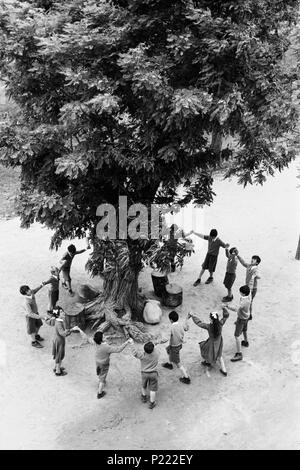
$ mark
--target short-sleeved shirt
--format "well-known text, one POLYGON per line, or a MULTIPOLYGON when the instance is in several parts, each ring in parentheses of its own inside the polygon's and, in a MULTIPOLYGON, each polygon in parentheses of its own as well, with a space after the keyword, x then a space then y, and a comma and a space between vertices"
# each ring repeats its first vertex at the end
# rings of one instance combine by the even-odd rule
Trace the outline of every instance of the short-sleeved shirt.
POLYGON ((95 343, 94 343, 96 348, 95 357, 97 363, 104 363, 109 364, 110 360, 110 354, 112 353, 116 353, 122 351, 123 347, 123 345, 119 346, 113 346, 104 342, 99 345, 95 343))
POLYGON ((255 286, 256 288, 256 282, 255 277, 258 276, 258 266, 256 265, 249 265, 246 269, 246 275, 245 284, 249 286, 250 289, 253 289, 255 286))
POLYGON ((33 312, 33 314, 38 314, 38 309, 35 296, 33 293, 32 295, 28 296, 26 294, 24 302, 24 307, 26 312, 26 316, 30 316, 33 312))
POLYGON ((226 244, 219 238, 213 238, 210 236, 204 236, 204 239, 208 241, 208 254, 216 256, 218 256, 220 247, 221 247, 225 248, 226 244))
POLYGON ((156 351, 154 350, 153 352, 149 354, 145 352, 135 351, 133 353, 134 356, 140 360, 141 364, 141 372, 149 373, 158 371, 157 370, 159 357, 156 351))
POLYGON ((61 259, 61 262, 64 262, 63 268, 61 269, 69 269, 71 266, 73 259, 75 255, 75 254, 73 255, 67 251, 63 256, 61 259))
POLYGON ((246 320, 249 318, 250 314, 250 308, 251 300, 249 296, 245 297, 241 297, 240 299, 240 303, 237 313, 238 318, 243 319, 241 320, 246 320))
POLYGON ((228 257, 227 265, 226 269, 226 273, 227 272, 232 274, 236 272, 237 264, 237 259, 236 255, 232 254, 230 254, 226 249, 226 254, 228 257))
POLYGON ((179 324, 178 322, 174 322, 171 327, 170 344, 170 346, 177 346, 182 345, 184 337, 184 333, 186 330, 183 325, 179 324))

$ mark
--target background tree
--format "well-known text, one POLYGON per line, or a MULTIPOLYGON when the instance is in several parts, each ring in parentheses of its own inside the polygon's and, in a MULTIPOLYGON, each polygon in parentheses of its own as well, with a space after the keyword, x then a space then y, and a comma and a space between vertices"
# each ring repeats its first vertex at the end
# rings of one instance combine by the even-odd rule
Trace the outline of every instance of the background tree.
POLYGON ((294 69, 284 70, 282 60, 289 46, 289 33, 298 16, 299 1, 245 0, 241 1, 189 0, 78 0, 50 1, 12 1, 8 8, 4 3, 0 8, 0 65, 2 79, 6 81, 7 93, 19 105, 19 112, 1 131, 0 139, 1 159, 6 165, 21 167, 21 192, 19 200, 19 211, 23 227, 29 227, 35 220, 54 230, 51 246, 57 248, 63 239, 84 236, 89 230, 94 240, 94 250, 88 265, 91 273, 103 275, 105 296, 130 307, 136 317, 140 315, 141 305, 137 291, 139 272, 157 247, 152 240, 121 240, 114 242, 99 241, 95 236, 96 207, 105 202, 117 205, 119 195, 126 195, 129 203, 186 203, 210 204, 213 199, 213 171, 219 163, 228 160, 227 176, 237 175, 240 183, 263 183, 266 177, 288 165, 295 153, 284 136, 293 130, 298 117, 290 92, 298 77, 294 69), (238 143, 236 153, 222 146, 222 141, 233 136, 238 143), (184 194, 180 196, 177 191, 180 184, 184 185, 184 194))

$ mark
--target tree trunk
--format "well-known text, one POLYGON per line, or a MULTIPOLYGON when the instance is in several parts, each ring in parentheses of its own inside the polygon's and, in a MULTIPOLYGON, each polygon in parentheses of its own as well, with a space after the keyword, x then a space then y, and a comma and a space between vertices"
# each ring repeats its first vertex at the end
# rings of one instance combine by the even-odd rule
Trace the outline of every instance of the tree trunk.
POLYGON ((218 157, 220 165, 221 163, 221 158, 222 142, 223 138, 220 126, 215 125, 213 128, 212 132, 211 149, 216 155, 218 157))

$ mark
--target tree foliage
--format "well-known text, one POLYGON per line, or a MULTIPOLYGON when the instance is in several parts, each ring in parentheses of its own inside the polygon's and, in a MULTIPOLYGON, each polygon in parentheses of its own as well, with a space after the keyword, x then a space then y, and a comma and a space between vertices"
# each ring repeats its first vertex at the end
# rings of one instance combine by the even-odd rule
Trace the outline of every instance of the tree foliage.
POLYGON ((13 1, 9 8, 2 4, 0 8, 0 70, 9 95, 19 107, 19 112, 1 130, 0 138, 1 160, 8 165, 22 167, 20 213, 23 226, 27 227, 36 220, 56 231, 51 244, 57 247, 64 238, 82 236, 97 224, 96 207, 103 202, 117 204, 119 194, 128 196, 129 202, 168 202, 209 204, 213 201, 212 173, 220 161, 229 160, 227 176, 237 175, 242 184, 263 182, 267 176, 288 165, 295 153, 285 139, 286 133, 293 131, 298 118, 297 110, 292 101, 292 88, 298 79, 297 70, 282 68, 282 60, 290 44, 289 34, 298 17, 299 1, 245 0, 230 1, 212 0, 76 0, 52 1, 13 1), (234 137, 240 144, 235 154, 227 147, 219 154, 215 151, 211 136, 216 134, 225 138, 234 137), (179 196, 177 189, 180 184, 184 184, 184 194, 179 196))

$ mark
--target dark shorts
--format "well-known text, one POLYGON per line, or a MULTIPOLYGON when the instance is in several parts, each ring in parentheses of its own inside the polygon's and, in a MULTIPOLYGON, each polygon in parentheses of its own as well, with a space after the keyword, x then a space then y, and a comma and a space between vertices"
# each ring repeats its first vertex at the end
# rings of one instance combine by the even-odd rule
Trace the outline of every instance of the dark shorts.
POLYGON ((178 364, 180 363, 180 350, 182 349, 182 345, 176 346, 171 346, 169 345, 166 349, 167 352, 169 356, 169 360, 171 363, 178 364))
POLYGON ((26 317, 27 328, 27 332, 29 335, 34 334, 38 331, 38 330, 43 324, 42 320, 29 317, 26 317))
POLYGON ((207 254, 204 261, 202 265, 202 268, 205 270, 209 270, 209 272, 214 272, 216 267, 217 261, 217 256, 213 255, 207 253, 207 254))
POLYGON ((223 282, 224 286, 228 289, 231 289, 233 285, 236 278, 236 274, 234 273, 230 273, 226 272, 225 277, 223 282))
POLYGON ((109 370, 109 363, 96 363, 96 372, 98 376, 99 380, 99 381, 104 383, 106 382, 106 378, 109 370))
POLYGON ((238 318, 236 322, 235 323, 236 326, 234 335, 235 337, 239 337, 242 333, 247 331, 248 321, 250 320, 245 320, 238 318))
POLYGON ((70 283, 71 279, 70 274, 70 269, 72 268, 65 268, 67 269, 62 269, 62 275, 64 282, 69 281, 70 283))
POLYGON ((158 390, 158 373, 156 372, 149 372, 151 373, 145 372, 143 372, 141 373, 142 377, 142 387, 143 389, 147 389, 147 386, 149 386, 149 390, 155 392, 158 390))

